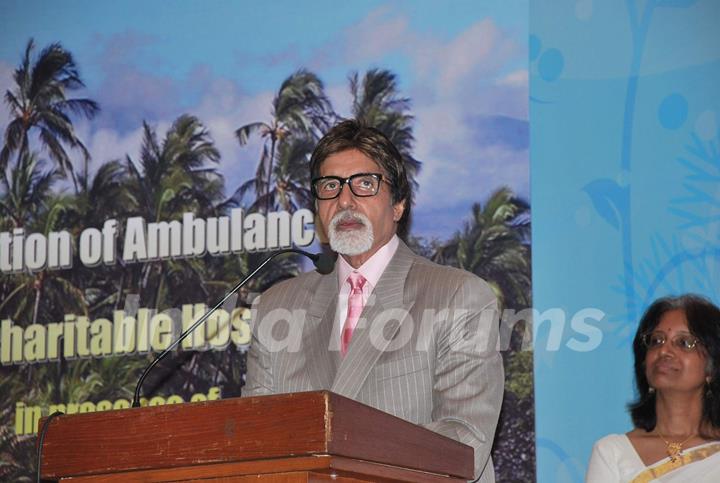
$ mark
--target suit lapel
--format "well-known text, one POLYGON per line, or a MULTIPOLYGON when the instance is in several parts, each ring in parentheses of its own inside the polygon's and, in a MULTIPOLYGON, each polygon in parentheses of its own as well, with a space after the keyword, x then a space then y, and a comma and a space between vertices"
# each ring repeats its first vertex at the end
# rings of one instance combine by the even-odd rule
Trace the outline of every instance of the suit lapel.
POLYGON ((303 339, 303 349, 306 359, 306 367, 313 388, 324 389, 330 389, 337 370, 337 362, 334 355, 328 350, 337 304, 338 285, 336 270, 329 274, 322 277, 311 297, 306 314, 304 331, 307 335, 303 339))
POLYGON ((362 313, 345 357, 341 360, 331 390, 341 395, 351 398, 355 397, 363 385, 374 365, 398 331, 403 320, 414 303, 411 287, 406 286, 407 276, 415 256, 405 244, 400 242, 395 253, 373 291, 362 313), (384 321, 382 333, 378 333, 378 326, 371 330, 372 324, 378 317, 384 321))

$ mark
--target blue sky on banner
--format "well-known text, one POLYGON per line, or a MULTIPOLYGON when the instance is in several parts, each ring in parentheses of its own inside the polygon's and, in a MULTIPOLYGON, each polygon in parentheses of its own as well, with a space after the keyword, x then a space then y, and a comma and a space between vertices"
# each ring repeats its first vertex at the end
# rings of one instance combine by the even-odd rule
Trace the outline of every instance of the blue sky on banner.
MULTIPOLYGON (((346 2, 340 9, 335 2, 212 2, 97 2, 89 1, 57 2, 14 0, 4 2, 0 38, 0 90, 5 93, 29 37, 34 37, 39 48, 58 40, 75 55, 88 90, 83 94, 100 102, 103 111, 95 120, 77 122, 78 131, 94 157, 95 165, 128 154, 137 158, 144 119, 163 132, 180 113, 189 112, 204 121, 222 154, 221 166, 228 194, 253 174, 261 144, 239 147, 233 131, 248 122, 269 118, 270 100, 282 81, 301 66, 319 74, 336 109, 342 116, 349 113, 348 73, 374 67, 387 68, 398 74, 402 94, 412 98, 412 112, 416 117, 416 157, 424 162, 417 201, 415 234, 445 238, 459 227, 458 218, 468 216, 471 203, 484 200, 491 190, 506 184, 523 197, 529 197, 527 69, 527 0, 511 0, 436 2, 346 2)), ((0 109, 0 128, 5 129, 7 109, 0 109)))

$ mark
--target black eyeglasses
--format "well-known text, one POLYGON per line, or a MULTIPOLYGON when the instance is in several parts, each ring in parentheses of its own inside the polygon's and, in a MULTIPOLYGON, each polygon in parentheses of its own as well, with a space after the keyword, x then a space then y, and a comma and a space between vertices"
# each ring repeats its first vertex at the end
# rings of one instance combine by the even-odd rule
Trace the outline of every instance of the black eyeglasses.
POLYGON ((317 199, 326 200, 337 198, 340 194, 345 184, 348 184, 352 193, 356 196, 361 197, 368 197, 375 196, 379 191, 380 185, 383 180, 382 174, 377 173, 358 173, 346 178, 334 176, 324 176, 313 179, 311 185, 312 193, 317 199))
MULTIPOLYGON (((673 346, 686 352, 694 352, 701 344, 700 340, 691 334, 687 333, 681 333, 670 339, 673 346)), ((655 331, 653 332, 647 333, 642 336, 642 343, 649 349, 656 349, 665 344, 669 340, 664 332, 655 331)))

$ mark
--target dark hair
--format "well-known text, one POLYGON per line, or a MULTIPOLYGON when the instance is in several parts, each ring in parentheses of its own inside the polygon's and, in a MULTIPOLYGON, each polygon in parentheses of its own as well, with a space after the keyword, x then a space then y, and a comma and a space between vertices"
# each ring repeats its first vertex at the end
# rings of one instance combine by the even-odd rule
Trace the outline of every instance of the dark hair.
POLYGON ((635 380, 639 396, 637 400, 629 405, 630 412, 634 425, 647 431, 653 430, 657 424, 655 391, 651 392, 646 375, 645 361, 647 349, 642 340, 643 335, 654 330, 658 326, 663 315, 668 312, 675 310, 683 311, 687 320, 689 331, 700 340, 708 361, 707 372, 711 379, 707 384, 703 396, 703 409, 701 431, 705 429, 720 430, 720 309, 704 297, 692 294, 688 294, 676 297, 664 297, 653 302, 643 315, 633 342, 635 380))
POLYGON ((408 233, 411 216, 411 186, 409 182, 403 157, 391 141, 379 130, 356 120, 345 120, 335 125, 319 142, 315 148, 310 159, 310 171, 312 179, 319 177, 320 167, 328 156, 351 149, 356 149, 374 161, 384 170, 391 189, 393 205, 405 201, 403 214, 398 223, 398 235, 404 239, 408 233))

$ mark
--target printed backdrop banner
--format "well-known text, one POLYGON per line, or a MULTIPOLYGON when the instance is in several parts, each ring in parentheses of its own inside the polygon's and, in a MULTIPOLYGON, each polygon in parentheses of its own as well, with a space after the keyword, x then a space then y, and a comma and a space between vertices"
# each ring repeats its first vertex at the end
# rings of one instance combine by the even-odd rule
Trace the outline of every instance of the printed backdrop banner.
POLYGON ((631 342, 644 309, 659 296, 696 292, 720 303, 720 58, 720 3, 714 0, 543 1, 531 2, 529 35, 533 227, 533 281, 535 306, 541 317, 534 319, 538 481, 545 483, 582 482, 593 442, 608 433, 623 433, 633 429, 625 407, 634 397, 631 342))
MULTIPOLYGON (((0 6, 0 89, 5 99, 0 115, 0 481, 32 478, 38 418, 56 410, 75 413, 127 408, 141 369, 269 253, 290 246, 320 250, 309 187, 308 158, 319 137, 341 118, 356 117, 381 129, 395 142, 407 162, 414 187, 414 219, 407 241, 413 250, 436 261, 471 271, 491 282, 504 308, 501 346, 506 368, 506 397, 493 455, 500 481, 531 481, 535 479, 534 402, 530 329, 524 322, 531 307, 527 31, 526 1, 387 2, 220 2, 121 2, 10 0, 0 6)), ((156 368, 144 384, 142 404, 155 405, 238 397, 242 391, 252 298, 276 282, 310 268, 303 260, 288 255, 275 261, 156 368)))

